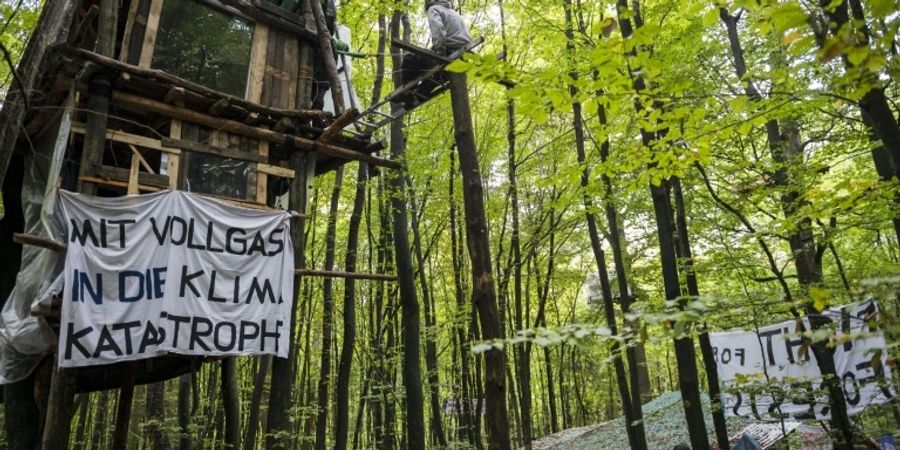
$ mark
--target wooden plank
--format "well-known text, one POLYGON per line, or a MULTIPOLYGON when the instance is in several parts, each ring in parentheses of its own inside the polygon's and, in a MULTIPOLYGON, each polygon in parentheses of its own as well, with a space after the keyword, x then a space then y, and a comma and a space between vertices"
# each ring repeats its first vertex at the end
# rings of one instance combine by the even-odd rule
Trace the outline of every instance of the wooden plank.
POLYGON ((139 65, 142 51, 144 44, 144 40, 146 33, 146 27, 148 22, 148 18, 152 4, 152 0, 131 0, 138 5, 138 9, 133 21, 132 26, 131 34, 128 40, 123 40, 123 55, 119 59, 130 64, 139 65))
POLYGON ((175 86, 170 89, 166 94, 163 101, 166 103, 184 106, 185 88, 179 86, 175 86))
MULTIPOLYGON (((169 154, 167 162, 167 174, 169 178, 169 182, 168 185, 169 189, 178 189, 180 182, 180 168, 182 155, 176 154, 169 154)), ((177 119, 172 119, 170 123, 170 138, 179 139, 182 137, 182 122, 177 119)))
POLYGON ((151 4, 147 20, 147 25, 145 31, 142 49, 139 61, 139 67, 144 68, 150 68, 155 47, 163 0, 151 0, 151 4))
POLYGON ((221 3, 233 7, 249 17, 258 23, 262 22, 270 26, 270 28, 276 28, 282 31, 296 36, 309 42, 317 42, 317 37, 316 32, 292 20, 287 19, 286 16, 271 14, 257 5, 264 5, 266 2, 253 4, 244 0, 221 0, 221 3))
POLYGON ((122 43, 118 60, 127 61, 129 49, 129 45, 134 28, 140 2, 139 0, 133 0, 129 6, 125 29, 123 33, 122 43))
POLYGON ((405 51, 414 53, 425 56, 434 60, 448 64, 452 62, 453 60, 447 57, 434 52, 428 49, 414 45, 405 41, 399 40, 392 40, 391 44, 393 47, 397 47, 405 51))
POLYGON ((308 276, 338 278, 365 279, 383 281, 396 281, 397 277, 395 275, 372 273, 346 272, 326 270, 304 269, 295 269, 295 275, 308 276))
MULTIPOLYGON (((90 176, 80 176, 78 180, 98 185, 125 189, 128 190, 128 182, 114 180, 90 176)), ((160 187, 140 184, 138 186, 139 191, 150 192, 158 192, 164 189, 160 187)))
POLYGON ((130 168, 128 181, 127 188, 127 195, 138 195, 139 193, 138 185, 139 177, 139 169, 140 167, 139 158, 136 154, 132 154, 131 164, 130 168))
POLYGON ((138 158, 141 166, 144 167, 145 171, 154 175, 156 172, 149 164, 137 148, 133 145, 129 144, 129 147, 132 151, 134 156, 138 158))
POLYGON ((264 173, 270 175, 286 178, 294 178, 295 174, 294 170, 268 164, 258 164, 257 169, 260 173, 264 173))
MULTIPOLYGON (((263 204, 267 204, 267 196, 268 174, 259 171, 257 166, 256 189, 256 201, 263 204)), ((259 155, 267 159, 269 154, 269 143, 266 141, 259 141, 258 150, 259 155)))
POLYGON ((162 145, 168 147, 175 148, 186 151, 215 155, 217 156, 251 162, 263 163, 268 161, 267 157, 261 155, 227 147, 222 147, 184 140, 167 138, 162 139, 162 145))
POLYGON ((267 48, 269 37, 269 33, 268 28, 265 24, 257 23, 254 28, 253 42, 252 43, 246 97, 248 101, 255 103, 260 103, 262 92, 265 64, 267 55, 267 48))
POLYGON ((209 116, 198 112, 176 107, 160 102, 131 94, 116 91, 113 95, 115 100, 121 105, 139 108, 187 121, 279 144, 290 143, 294 148, 304 151, 315 151, 325 156, 347 160, 363 161, 376 166, 395 168, 399 168, 400 164, 395 161, 388 160, 345 148, 317 142, 297 136, 284 134, 265 129, 248 126, 238 122, 216 117, 209 116))
MULTIPOLYGON (((103 165, 99 168, 97 178, 106 179, 125 182, 127 188, 127 182, 130 176, 130 170, 117 167, 103 165)), ((145 185, 166 188, 168 187, 168 177, 164 175, 143 173, 139 172, 139 183, 145 185)))
POLYGON ((37 236, 21 233, 14 233, 13 240, 16 243, 44 248, 57 252, 62 252, 66 251, 67 247, 66 243, 53 240, 37 236))
MULTIPOLYGON (((161 141, 147 137, 133 134, 118 130, 114 130, 106 129, 106 139, 122 143, 135 145, 141 147, 169 153, 176 154, 181 154, 180 150, 173 148, 169 148, 162 146, 161 141)), ((84 134, 86 129, 85 124, 78 122, 73 122, 71 126, 72 132, 76 134, 84 134)))

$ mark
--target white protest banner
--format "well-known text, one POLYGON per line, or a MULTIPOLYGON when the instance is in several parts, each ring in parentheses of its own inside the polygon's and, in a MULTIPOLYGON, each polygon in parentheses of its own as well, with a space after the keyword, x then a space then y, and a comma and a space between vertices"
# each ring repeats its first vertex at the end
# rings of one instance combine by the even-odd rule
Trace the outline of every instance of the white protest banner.
MULTIPOLYGON (((808 318, 801 321, 803 329, 798 329, 798 321, 789 321, 760 328, 756 331, 711 333, 710 338, 717 365, 720 381, 724 384, 723 401, 727 416, 751 416, 761 419, 774 419, 785 417, 800 419, 830 419, 827 393, 815 357, 801 336, 802 330, 811 330, 808 318)), ((869 405, 885 403, 895 397, 886 380, 890 379, 885 340, 882 334, 869 328, 869 322, 878 314, 878 306, 873 300, 824 311, 823 315, 830 320, 835 336, 834 359, 837 373, 840 377, 849 413, 853 416, 869 405)))
POLYGON ((181 191, 165 191, 148 195, 102 198, 60 191, 60 204, 68 235, 58 359, 61 367, 87 366, 154 357, 163 352, 202 355, 270 354, 287 357, 293 278, 293 254, 289 213, 242 208, 181 191))

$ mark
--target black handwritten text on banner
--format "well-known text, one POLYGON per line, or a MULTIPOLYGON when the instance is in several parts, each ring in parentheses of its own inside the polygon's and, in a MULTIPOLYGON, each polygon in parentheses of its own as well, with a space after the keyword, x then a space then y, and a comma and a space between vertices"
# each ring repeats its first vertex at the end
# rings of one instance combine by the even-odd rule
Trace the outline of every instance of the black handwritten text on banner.
MULTIPOLYGON (((742 331, 709 334, 720 378, 725 387, 723 398, 726 414, 771 419, 789 416, 798 419, 830 419, 830 409, 826 390, 813 353, 801 335, 802 330, 811 330, 808 318, 803 318, 803 329, 798 329, 798 321, 789 321, 746 332, 742 331)), ((823 314, 831 321, 838 343, 834 348, 834 359, 850 415, 856 414, 867 406, 889 402, 895 395, 889 388, 890 368, 886 363, 887 353, 883 334, 870 329, 868 323, 878 314, 878 306, 873 300, 827 310, 823 314)))
POLYGON ((60 191, 60 202, 67 231, 68 249, 65 262, 65 281, 59 349, 59 365, 63 367, 87 366, 153 357, 163 352, 205 355, 272 354, 283 357, 287 355, 290 308, 292 300, 293 259, 289 214, 236 207, 185 192, 165 191, 149 195, 101 198, 60 191))

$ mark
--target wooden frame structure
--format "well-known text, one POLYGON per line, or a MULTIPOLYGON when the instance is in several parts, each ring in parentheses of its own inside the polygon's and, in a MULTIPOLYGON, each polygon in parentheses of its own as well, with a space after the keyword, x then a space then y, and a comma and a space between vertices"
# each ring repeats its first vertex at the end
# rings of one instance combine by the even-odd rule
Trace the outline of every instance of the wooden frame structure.
MULTIPOLYGON (((313 177, 351 161, 363 161, 376 167, 399 168, 400 164, 373 154, 384 148, 384 142, 342 131, 360 116, 352 109, 337 116, 313 107, 318 81, 313 75, 323 58, 318 48, 320 37, 309 7, 302 16, 261 0, 52 0, 77 3, 64 38, 54 40, 36 91, 44 95, 30 99, 31 111, 24 118, 19 147, 26 148, 30 139, 61 127, 57 141, 65 143, 65 159, 76 166, 75 172, 60 177, 60 185, 77 185, 79 191, 99 195, 132 195, 169 189, 189 190, 247 207, 263 209, 279 208, 281 196, 290 194, 289 208, 296 219, 294 226, 302 230, 308 195, 313 177), (251 27, 245 90, 242 96, 219 91, 216 86, 164 71, 153 60, 166 24, 163 18, 167 5, 183 6, 186 2, 241 21, 251 27), (207 169, 225 164, 240 168, 238 176, 226 183, 230 191, 222 193, 198 188, 207 169), (66 101, 74 104, 71 122, 62 128, 58 111, 66 101)), ((177 375, 197 365, 196 358, 169 356, 155 359, 133 374, 133 362, 78 370, 76 389, 86 391, 157 381, 177 375)), ((345 277, 382 281, 396 280, 393 275, 314 270, 298 265, 296 276, 345 277)), ((15 235, 15 242, 63 252, 66 244, 30 235, 15 235)), ((32 313, 56 327, 60 318, 57 305, 32 309, 32 313)), ((295 242, 295 253, 304 251, 303 232, 295 242)))

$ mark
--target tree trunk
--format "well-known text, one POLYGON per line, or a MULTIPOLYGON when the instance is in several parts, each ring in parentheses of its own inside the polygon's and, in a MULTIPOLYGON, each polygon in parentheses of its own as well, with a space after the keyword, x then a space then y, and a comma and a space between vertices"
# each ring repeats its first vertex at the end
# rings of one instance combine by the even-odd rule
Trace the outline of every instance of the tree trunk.
MULTIPOLYGON (((585 142, 581 102, 575 101, 572 105, 576 150, 578 161, 582 168, 580 184, 591 246, 595 261, 603 298, 605 319, 612 336, 619 336, 605 254, 600 237, 592 200, 588 193, 590 181, 590 168, 586 165, 585 142)), ((624 365, 622 346, 618 340, 613 340, 612 344, 613 362, 623 409, 630 446, 635 450, 643 450, 647 447, 638 390, 637 405, 630 389, 624 365)), ((567 50, 570 56, 575 51, 571 0, 564 0, 566 23, 567 50)), ((638 389, 637 382, 636 361, 631 367, 633 388, 638 389)), ((580 76, 574 66, 574 61, 570 61, 571 66, 569 74, 574 82, 580 76)), ((577 95, 577 89, 573 83, 568 90, 574 99, 577 95)), ((564 408, 563 422, 567 423, 567 409, 564 408)), ((622 297, 627 295, 627 290, 621 292, 622 297)))
MULTIPOLYGON (((692 339, 689 333, 683 336, 676 336, 674 342, 681 394, 692 448, 699 449, 710 448, 709 444, 701 401, 696 357, 692 339)), ((656 221, 665 294, 666 300, 673 301, 681 297, 681 289, 677 257, 675 252, 674 229, 671 202, 665 186, 651 183, 650 188, 656 221)), ((627 40, 633 33, 631 16, 639 28, 642 22, 639 11, 639 1, 633 0, 634 9, 630 10, 627 0, 617 0, 617 12, 622 36, 627 40)), ((642 144, 648 148, 652 148, 657 133, 641 128, 642 144)), ((638 94, 646 89, 646 85, 638 69, 632 85, 638 94)), ((638 98, 634 103, 637 114, 644 114, 644 106, 638 98)), ((633 58, 636 54, 636 46, 628 53, 633 58)), ((653 109, 659 109, 658 105, 653 105, 653 109)))
MULTIPOLYGON (((401 306, 403 353, 403 383, 405 390, 406 423, 405 427, 408 449, 425 449, 424 401, 421 376, 420 359, 420 316, 418 299, 415 287, 414 272, 409 244, 406 203, 404 169, 391 170, 386 175, 389 186, 388 193, 390 200, 396 270, 401 306)), ((402 121, 396 120, 391 123, 391 155, 393 160, 404 161, 406 144, 402 121)), ((391 37, 399 40, 401 12, 395 11, 391 23, 391 37)), ((396 70, 392 73, 395 87, 402 86, 401 72, 396 70)), ((399 68, 401 64, 401 56, 392 53, 393 67, 399 68)), ((391 102, 391 114, 397 114, 401 107, 397 102, 391 102)))
POLYGON ((253 386, 254 386, 249 407, 246 433, 244 441, 244 450, 255 450, 257 438, 259 428, 261 403, 265 389, 265 382, 272 359, 271 355, 258 356, 258 366, 254 377, 253 386))
MULTIPOLYGON (((772 119, 766 122, 768 144, 773 159, 779 167, 774 174, 774 183, 782 193, 780 199, 785 219, 796 219, 796 228, 789 234, 788 239, 800 286, 804 291, 822 282, 821 258, 818 254, 814 236, 811 229, 811 219, 807 216, 794 217, 805 202, 792 184, 791 166, 802 159, 799 132, 796 125, 789 120, 781 124, 776 120, 772 119)), ((810 346, 824 379, 824 384, 828 392, 833 426, 839 433, 836 449, 852 449, 852 427, 847 410, 847 406, 834 361, 834 349, 827 346, 827 342, 813 342, 810 346)), ((730 15, 726 9, 720 8, 720 17, 726 27, 736 72, 743 79, 748 72, 737 30, 737 18, 730 15)), ((811 303, 807 301, 806 310, 813 332, 830 324, 830 319, 821 316, 811 303)), ((759 101, 764 98, 751 79, 745 82, 745 93, 751 101, 759 101)), ((900 138, 894 147, 900 152, 900 138)), ((881 135, 886 146, 890 148, 889 142, 881 135)))
POLYGON ((240 421, 240 402, 237 379, 238 375, 235 357, 227 357, 221 360, 222 394, 225 423, 224 438, 224 449, 235 450, 240 449, 240 432, 241 428, 240 421))
MULTIPOLYGON (((135 363, 128 362, 125 370, 125 374, 122 381, 122 386, 119 390, 119 396, 116 411, 116 416, 112 439, 110 445, 110 450, 120 450, 125 448, 128 441, 128 433, 132 410, 132 405, 134 397, 135 381, 135 363)), ((64 447, 54 447, 57 448, 66 448, 64 447)))
MULTIPOLYGON (((323 300, 322 347, 318 387, 315 450, 325 450, 327 437, 327 425, 329 401, 329 387, 331 383, 331 356, 333 333, 333 278, 326 277, 323 281, 323 300)), ((325 259, 325 270, 333 270, 335 257, 337 216, 343 175, 343 166, 339 166, 335 173, 334 185, 332 190, 326 234, 325 259)))
POLYGON ((149 435, 152 450, 169 450, 169 445, 168 436, 163 426, 163 422, 165 419, 165 407, 164 403, 165 395, 165 382, 161 381, 149 385, 146 391, 146 416, 152 421, 152 425, 145 430, 149 435))
POLYGON ((456 400, 460 416, 459 437, 460 441, 467 441, 474 446, 480 446, 480 437, 476 434, 475 419, 471 410, 471 392, 469 382, 471 378, 470 359, 470 354, 467 348, 466 327, 470 319, 469 309, 466 305, 465 294, 462 279, 463 269, 461 239, 462 232, 458 223, 458 206, 454 192, 456 171, 454 152, 450 152, 450 171, 448 195, 450 200, 451 259, 453 270, 454 291, 456 303, 456 314, 461 322, 454 325, 459 350, 460 370, 459 380, 460 384, 456 400))
POLYGON ((179 377, 178 382, 179 389, 178 394, 178 401, 177 412, 180 435, 179 442, 179 450, 191 450, 192 442, 189 430, 191 419, 191 374, 184 374, 179 377))
POLYGON ((35 374, 33 373, 24 379, 17 382, 3 385, 4 424, 6 429, 6 439, 9 450, 32 450, 36 448, 41 436, 41 415, 34 397, 35 383, 35 374))
MULTIPOLYGON (((723 450, 730 450, 729 436, 722 401, 718 375, 715 358, 711 344, 709 334, 704 324, 698 335, 699 342, 706 373, 712 414, 718 446, 723 450)), ((688 231, 685 204, 680 180, 676 178, 672 182, 672 187, 674 192, 677 233, 678 239, 676 250, 681 261, 681 265, 684 269, 688 293, 692 298, 699 298, 699 289, 696 274, 693 268, 692 253, 688 231)))
MULTIPOLYGON (((484 193, 478 163, 470 110, 466 78, 465 74, 451 73, 450 78, 450 88, 456 140, 463 182, 463 193, 468 247, 470 255, 473 285, 473 302, 477 310, 483 340, 503 339, 503 325, 500 320, 492 271, 489 238, 484 203, 484 193)), ((493 349, 485 352, 485 384, 486 416, 489 439, 489 449, 494 450, 510 450, 510 445, 505 386, 506 359, 504 350, 493 349)))

